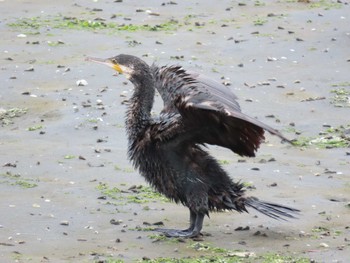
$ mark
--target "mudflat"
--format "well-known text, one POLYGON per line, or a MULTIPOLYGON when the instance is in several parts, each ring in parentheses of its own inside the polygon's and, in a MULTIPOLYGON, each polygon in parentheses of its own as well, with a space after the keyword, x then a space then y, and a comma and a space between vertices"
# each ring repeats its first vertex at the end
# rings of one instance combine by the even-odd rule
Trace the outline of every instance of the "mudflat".
MULTIPOLYGON (((176 1, 59 1, 16 1, 2 0, 0 4, 0 59, 1 63, 0 118, 0 262, 347 262, 350 258, 350 117, 350 54, 349 1, 343 1, 176 1), (268 134, 256 158, 242 158, 223 148, 208 148, 235 180, 240 180, 246 184, 248 194, 264 200, 291 206, 302 210, 299 219, 286 222, 275 221, 252 211, 248 214, 228 213, 213 213, 204 222, 203 236, 196 239, 168 239, 151 230, 161 225, 177 228, 188 227, 188 208, 172 203, 153 191, 127 160, 127 145, 124 127, 124 114, 133 86, 122 76, 114 77, 112 70, 84 61, 86 56, 107 58, 122 53, 141 56, 147 63, 178 64, 192 71, 196 71, 224 84, 238 96, 243 111, 277 129, 294 142, 293 147, 268 134)), ((162 101, 157 96, 154 110, 155 114, 162 108, 162 101)))

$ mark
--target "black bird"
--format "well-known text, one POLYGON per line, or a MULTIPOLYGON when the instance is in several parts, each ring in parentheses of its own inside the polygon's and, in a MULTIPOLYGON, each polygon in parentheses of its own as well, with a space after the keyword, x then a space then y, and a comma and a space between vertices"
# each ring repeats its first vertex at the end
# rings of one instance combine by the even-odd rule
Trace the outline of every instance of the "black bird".
POLYGON ((202 228, 204 217, 212 211, 235 210, 239 212, 248 212, 246 207, 250 207, 272 218, 279 219, 295 218, 299 210, 282 205, 261 201, 254 197, 249 197, 244 194, 243 184, 232 180, 216 160, 203 149, 203 144, 210 144, 225 147, 242 156, 255 156, 255 152, 264 139, 264 130, 287 140, 282 134, 261 122, 242 113, 236 97, 228 88, 199 74, 189 72, 178 66, 150 66, 136 56, 122 54, 108 59, 87 58, 87 60, 104 64, 125 75, 135 85, 126 114, 126 128, 128 139, 128 155, 134 166, 156 190, 177 203, 181 202, 190 209, 190 227, 184 230, 164 229, 157 229, 170 237, 193 237, 199 235, 202 228), (159 116, 153 118, 151 114, 156 88, 164 101, 164 107, 159 116))

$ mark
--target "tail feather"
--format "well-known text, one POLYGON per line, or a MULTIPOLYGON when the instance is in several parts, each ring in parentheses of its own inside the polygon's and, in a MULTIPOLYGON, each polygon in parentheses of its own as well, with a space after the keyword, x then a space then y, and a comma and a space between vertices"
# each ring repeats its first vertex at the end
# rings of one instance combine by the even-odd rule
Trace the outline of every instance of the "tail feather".
POLYGON ((245 199, 244 204, 249 207, 253 208, 258 211, 265 215, 278 220, 282 220, 287 221, 288 217, 293 219, 297 218, 296 216, 300 211, 300 210, 293 208, 281 205, 268 202, 261 201, 258 199, 254 197, 249 197, 245 199))

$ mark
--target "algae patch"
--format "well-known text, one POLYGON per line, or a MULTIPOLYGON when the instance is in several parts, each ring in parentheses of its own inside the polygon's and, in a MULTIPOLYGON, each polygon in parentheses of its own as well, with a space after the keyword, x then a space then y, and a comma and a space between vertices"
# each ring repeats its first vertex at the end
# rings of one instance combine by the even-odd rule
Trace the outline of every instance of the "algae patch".
POLYGON ((332 104, 336 107, 350 107, 350 88, 345 86, 344 84, 347 84, 347 86, 350 86, 350 83, 344 83, 343 85, 339 85, 336 87, 342 87, 340 88, 331 90, 331 92, 333 95, 333 97, 331 99, 331 104, 332 104))
POLYGON ((25 108, 18 108, 4 109, 0 108, 0 122, 2 126, 4 126, 9 125, 14 123, 13 119, 21 116, 27 113, 27 109, 25 108))
POLYGON ((37 125, 29 127, 28 126, 27 131, 33 131, 40 130, 44 127, 41 125, 37 125))
POLYGON ((14 174, 10 172, 5 172, 7 173, 0 174, 0 184, 5 184, 13 186, 18 186, 25 189, 37 187, 38 186, 35 180, 28 178, 24 178, 20 175, 18 174, 14 174))
POLYGON ((8 26, 13 28, 25 30, 41 30, 39 29, 50 27, 58 29, 90 30, 101 30, 105 29, 113 32, 122 31, 134 32, 137 31, 174 31, 178 29, 179 25, 177 21, 173 20, 164 21, 158 24, 119 24, 115 22, 109 22, 104 20, 92 19, 82 19, 74 17, 58 16, 50 16, 44 17, 36 16, 38 17, 26 18, 21 18, 14 21, 8 24, 8 26))
POLYGON ((269 253, 261 257, 263 258, 262 262, 267 263, 287 262, 300 263, 309 263, 313 261, 307 258, 297 258, 292 256, 288 256, 282 255, 275 253, 269 253))
POLYGON ((169 263, 205 263, 210 262, 233 263, 243 263, 262 262, 266 263, 279 262, 286 262, 303 263, 310 262, 310 259, 288 255, 284 255, 276 253, 268 253, 258 256, 253 252, 237 250, 231 250, 219 247, 215 247, 208 243, 195 242, 191 242, 188 248, 195 251, 195 253, 200 253, 200 255, 188 257, 176 258, 158 257, 160 258, 148 259, 148 258, 140 260, 137 262, 154 263, 166 262, 169 263))
POLYGON ((346 125, 343 125, 335 128, 331 127, 319 133, 319 136, 313 137, 305 137, 301 136, 297 139, 291 142, 296 146, 304 147, 313 145, 318 147, 327 149, 336 148, 345 148, 350 147, 350 124, 346 125))
POLYGON ((106 183, 101 183, 95 188, 98 190, 106 197, 100 199, 105 199, 109 198, 113 200, 106 202, 109 204, 120 205, 124 205, 130 203, 134 203, 143 204, 154 201, 169 202, 169 199, 151 189, 150 187, 142 185, 136 186, 135 185, 125 189, 125 184, 120 186, 124 188, 115 187, 111 187, 106 183))
POLYGON ((208 243, 194 242, 190 241, 190 244, 188 245, 188 249, 192 250, 196 253, 201 255, 195 255, 190 257, 174 258, 161 257, 152 259, 144 259, 137 262, 157 263, 164 262, 175 263, 202 263, 213 262, 230 263, 249 262, 253 262, 252 260, 256 257, 255 253, 235 250, 235 251, 217 247, 215 247, 208 243))
POLYGON ((255 26, 261 26, 268 22, 266 19, 260 18, 258 18, 254 20, 253 23, 255 26))
POLYGON ((336 9, 338 9, 342 7, 342 6, 341 2, 338 2, 326 0, 321 0, 317 1, 314 1, 310 3, 309 7, 312 8, 321 8, 325 10, 336 9))

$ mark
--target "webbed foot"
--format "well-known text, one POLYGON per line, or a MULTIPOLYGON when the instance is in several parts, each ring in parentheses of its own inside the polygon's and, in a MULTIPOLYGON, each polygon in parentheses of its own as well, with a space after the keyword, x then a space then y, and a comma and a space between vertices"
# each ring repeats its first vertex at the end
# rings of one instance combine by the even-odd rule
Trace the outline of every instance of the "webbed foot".
POLYGON ((204 218, 204 214, 202 213, 196 213, 191 210, 190 211, 190 225, 188 229, 182 230, 172 229, 158 228, 154 230, 162 233, 167 237, 176 237, 191 238, 199 236, 202 228, 204 218))
POLYGON ((154 230, 162 233, 167 237, 180 237, 189 238, 196 237, 201 234, 200 233, 199 231, 187 229, 186 230, 168 229, 158 228, 154 230))

